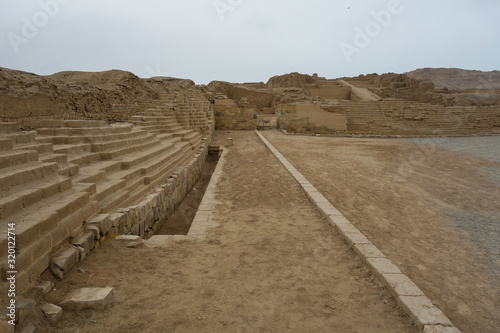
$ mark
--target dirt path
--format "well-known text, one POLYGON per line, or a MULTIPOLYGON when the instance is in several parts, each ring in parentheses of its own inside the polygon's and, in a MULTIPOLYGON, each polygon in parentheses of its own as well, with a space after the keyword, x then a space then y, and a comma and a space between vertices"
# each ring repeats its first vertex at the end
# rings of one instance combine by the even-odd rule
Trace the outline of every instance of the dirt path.
POLYGON ((452 321, 463 332, 500 332, 500 263, 497 256, 499 239, 498 228, 499 221, 493 221, 500 211, 500 186, 485 169, 500 167, 499 163, 483 160, 470 155, 391 140, 380 140, 287 136, 277 131, 264 131, 266 138, 320 191, 359 229, 423 290, 426 294, 452 321), (456 227, 457 214, 468 228, 456 227), (498 225, 481 225, 485 220, 498 225), (475 219, 474 216, 490 217, 490 219, 475 219))
MULTIPOLYGON (((219 186, 218 199, 221 203, 213 213, 220 226, 209 231, 205 241, 170 242, 165 248, 129 248, 118 241, 110 240, 70 272, 63 282, 57 284, 57 290, 49 294, 48 300, 56 303, 69 291, 78 287, 111 285, 115 288, 114 301, 103 313, 86 311, 77 313, 65 312, 63 320, 55 327, 42 324, 39 329, 44 332, 306 332, 418 332, 410 323, 410 319, 397 308, 395 302, 357 257, 313 208, 298 185, 252 132, 231 133, 235 143, 228 154, 219 186)), ((215 140, 223 143, 227 134, 218 132, 215 140)))

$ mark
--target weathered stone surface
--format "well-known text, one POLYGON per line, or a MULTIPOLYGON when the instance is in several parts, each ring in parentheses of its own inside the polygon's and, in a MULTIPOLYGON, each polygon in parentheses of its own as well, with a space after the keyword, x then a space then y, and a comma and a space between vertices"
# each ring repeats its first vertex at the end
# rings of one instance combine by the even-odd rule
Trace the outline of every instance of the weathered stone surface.
POLYGON ((141 239, 141 237, 140 236, 132 235, 121 235, 116 237, 113 239, 120 241, 137 241, 141 239))
POLYGON ((85 249, 85 254, 87 254, 93 249, 95 244, 94 233, 91 231, 87 230, 79 234, 76 238, 72 240, 71 244, 81 247, 85 249))
POLYGON ((434 325, 436 326, 425 326, 423 333, 461 333, 457 328, 453 327, 449 327, 438 325, 434 325))
POLYGON ((395 296, 425 296, 421 289, 417 286, 404 274, 382 274, 382 280, 386 286, 391 292, 395 296))
POLYGON ((86 225, 91 226, 96 226, 99 228, 101 235, 105 235, 110 229, 112 226, 112 222, 110 218, 109 214, 100 214, 93 217, 86 222, 86 225))
POLYGON ((48 303, 47 303, 40 305, 40 308, 48 319, 51 324, 54 325, 61 319, 62 319, 63 312, 62 308, 56 305, 48 303))
POLYGON ((34 287, 34 288, 38 290, 42 293, 44 294, 48 294, 53 288, 54 287, 54 283, 50 281, 42 281, 34 287))
POLYGON ((419 328, 419 329, 423 330, 424 326, 429 325, 433 325, 452 326, 450 320, 443 314, 441 310, 434 306, 428 298, 424 296, 401 296, 397 298, 398 303, 403 309, 412 319, 419 328))
POLYGON ((110 286, 105 288, 82 288, 74 291, 67 295, 63 301, 59 304, 63 309, 68 310, 73 310, 77 311, 81 310, 90 309, 102 312, 111 299, 113 290, 110 286))
POLYGON ((32 313, 36 303, 35 303, 34 299, 22 297, 21 297, 19 298, 18 298, 16 303, 17 319, 19 323, 23 323, 26 319, 30 317, 32 313))
POLYGON ((383 258, 366 258, 366 262, 371 270, 374 274, 376 276, 380 279, 382 274, 400 274, 401 272, 397 266, 392 263, 389 259, 383 258))
POLYGON ((145 245, 143 240, 141 239, 134 241, 128 243, 127 246, 129 248, 137 248, 141 247, 145 245))
POLYGON ((57 278, 62 279, 67 272, 78 262, 79 252, 77 248, 71 245, 69 245, 62 248, 58 251, 56 253, 51 259, 49 266, 52 272, 57 278))
POLYGON ((353 246, 355 252, 363 259, 368 258, 385 258, 385 255, 376 247, 372 244, 355 244, 354 248, 353 246))

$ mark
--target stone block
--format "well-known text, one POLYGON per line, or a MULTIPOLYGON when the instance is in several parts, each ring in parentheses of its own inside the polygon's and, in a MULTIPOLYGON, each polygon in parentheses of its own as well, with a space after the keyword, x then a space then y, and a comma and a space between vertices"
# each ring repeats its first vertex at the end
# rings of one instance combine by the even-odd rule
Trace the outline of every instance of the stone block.
POLYGON ((99 229, 101 235, 105 235, 111 228, 112 226, 112 222, 109 216, 109 214, 99 214, 91 218, 86 222, 86 226, 97 226, 99 229))
POLYGON ((345 233, 341 230, 340 229, 340 234, 345 238, 348 243, 352 246, 359 244, 373 244, 360 232, 355 232, 345 233))
POLYGON ((389 259, 383 258, 366 258, 365 261, 374 275, 378 278, 380 279, 382 278, 382 274, 401 274, 401 272, 397 266, 392 263, 389 259))
POLYGON ((424 333, 461 333, 458 329, 454 327, 450 327, 438 325, 433 325, 431 326, 425 326, 423 332, 424 333))
POLYGON ((353 248, 356 253, 363 259, 372 258, 386 258, 384 254, 376 247, 372 244, 368 244, 355 244, 353 248))
POLYGON ((110 301, 112 297, 113 289, 114 288, 108 287, 104 288, 83 288, 75 290, 69 293, 59 305, 66 310, 70 310, 77 311, 89 309, 99 311, 103 311, 106 306, 110 301))
POLYGON ((119 228, 119 230, 126 227, 127 221, 127 215, 124 213, 113 213, 109 215, 109 217, 111 221, 112 226, 115 227, 119 228))
POLYGON ((54 325, 60 320, 62 319, 63 312, 62 308, 56 305, 48 303, 47 303, 40 305, 40 308, 45 315, 48 319, 51 324, 54 325))
POLYGON ((33 288, 39 291, 43 294, 48 294, 54 287, 54 283, 50 281, 41 281, 33 288))
POLYGON ((400 296, 424 296, 424 294, 420 288, 414 284, 412 280, 408 278, 405 274, 382 274, 382 281, 390 291, 395 297, 400 296))
POLYGON ((434 306, 428 298, 424 296, 401 296, 396 299, 399 305, 413 320, 420 330, 423 330, 426 325, 433 325, 452 326, 450 320, 443 314, 441 310, 434 306))
POLYGON ((67 272, 78 262, 79 252, 77 248, 71 245, 67 245, 58 250, 55 254, 51 259, 49 266, 52 272, 58 279, 62 279, 67 272))
POLYGON ((339 212, 337 211, 340 214, 331 215, 331 213, 328 217, 328 220, 332 226, 335 226, 339 224, 348 224, 352 223, 339 212))
POLYGON ((95 242, 95 233, 89 230, 86 230, 78 235, 76 238, 71 241, 71 244, 82 248, 85 250, 85 254, 87 254, 94 248, 95 242))
POLYGON ((350 223, 338 223, 340 224, 336 224, 336 227, 341 234, 356 234, 361 232, 355 227, 355 226, 350 223))

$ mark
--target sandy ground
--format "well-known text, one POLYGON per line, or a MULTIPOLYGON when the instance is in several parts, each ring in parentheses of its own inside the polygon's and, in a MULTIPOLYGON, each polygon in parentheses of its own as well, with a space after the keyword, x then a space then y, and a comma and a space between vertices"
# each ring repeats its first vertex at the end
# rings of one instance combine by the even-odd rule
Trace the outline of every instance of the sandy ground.
MULTIPOLYGON (((57 283, 56 289, 46 296, 47 301, 57 303, 71 290, 81 287, 114 286, 114 301, 103 312, 83 311, 77 313, 65 312, 63 320, 54 328, 40 318, 38 325, 41 332, 311 332, 417 332, 410 319, 397 308, 395 301, 314 208, 298 185, 260 141, 254 132, 230 133, 236 144, 227 155, 217 197, 221 203, 213 213, 220 226, 210 230, 205 241, 172 241, 164 248, 130 248, 117 240, 109 240, 71 271, 63 281, 57 283)), ((228 134, 218 132, 215 139, 223 143, 228 134)))
MULTIPOLYGON (((499 225, 500 199, 500 185, 488 170, 499 169, 500 163, 479 158, 469 154, 445 150, 432 145, 421 145, 393 140, 381 140, 287 136, 277 131, 264 131, 266 138, 357 227, 427 294, 429 298, 443 311, 462 332, 500 332, 500 266, 498 245, 500 241, 499 225)), ((490 151, 487 156, 499 156, 500 145, 488 144, 490 151)))

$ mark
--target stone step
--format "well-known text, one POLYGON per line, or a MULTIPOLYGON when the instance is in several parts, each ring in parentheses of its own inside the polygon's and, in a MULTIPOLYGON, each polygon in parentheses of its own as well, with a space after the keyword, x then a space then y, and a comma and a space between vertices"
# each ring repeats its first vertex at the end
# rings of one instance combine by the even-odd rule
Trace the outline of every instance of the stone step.
POLYGON ((0 135, 0 151, 7 151, 12 150, 13 144, 11 139, 3 138, 0 135))
POLYGON ((163 133, 172 133, 183 129, 184 128, 180 125, 176 123, 175 125, 153 125, 141 127, 149 132, 153 132, 154 131, 160 134, 163 133))
POLYGON ((2 173, 0 175, 0 192, 9 191, 12 189, 10 188, 17 186, 37 180, 57 173, 58 169, 58 163, 43 163, 34 162, 2 169, 2 173))
POLYGON ((138 142, 146 142, 154 138, 151 134, 146 134, 145 135, 146 131, 142 131, 140 135, 130 138, 122 139, 113 141, 109 141, 97 143, 91 143, 92 152, 104 152, 116 149, 122 147, 130 146, 138 142))
POLYGON ((28 144, 23 144, 15 145, 13 149, 16 150, 36 150, 39 154, 52 153, 53 151, 53 144, 51 143, 26 143, 28 144))
POLYGON ((175 144, 180 141, 180 138, 174 138, 167 141, 162 142, 160 146, 150 150, 142 152, 131 154, 123 159, 122 158, 121 166, 123 170, 129 169, 144 162, 145 161, 172 150, 175 144))
POLYGON ((1 138, 4 139, 10 139, 13 145, 18 144, 26 144, 30 143, 35 142, 35 132, 31 131, 32 132, 19 132, 19 131, 15 133, 1 134, 1 138))
POLYGON ((90 152, 86 153, 82 153, 68 157, 68 162, 71 163, 81 165, 85 165, 89 164, 94 163, 101 160, 101 153, 99 152, 90 152))
POLYGON ((20 130, 19 124, 17 123, 0 122, 0 133, 12 133, 19 132, 20 130))
POLYGON ((71 179, 75 182, 84 183, 96 183, 102 179, 103 179, 109 174, 121 170, 121 161, 109 160, 107 161, 101 161, 84 166, 80 167, 79 174, 71 179))
POLYGON ((9 191, 2 192, 2 196, 0 198, 0 219, 8 219, 15 214, 24 209, 30 206, 59 193, 69 190, 72 186, 71 179, 54 175, 42 179, 25 184, 25 186, 20 186, 9 191))
POLYGON ((32 162, 38 161, 38 151, 25 150, 21 151, 15 150, 10 151, 0 151, 0 169, 7 168, 32 162))
POLYGON ((79 166, 78 164, 70 163, 61 163, 63 164, 59 164, 59 169, 58 173, 59 175, 69 177, 77 175, 79 172, 79 166))
POLYGON ((137 193, 148 193, 152 190, 150 184, 157 180, 164 181, 168 178, 170 169, 177 166, 179 160, 183 158, 184 151, 187 151, 186 147, 188 143, 181 143, 168 153, 144 163, 129 170, 125 170, 111 175, 110 179, 114 178, 119 180, 108 184, 113 185, 123 179, 124 183, 120 183, 121 187, 111 195, 100 201, 99 205, 100 213, 109 213, 114 209, 120 207, 127 207, 128 203, 139 202, 142 198, 137 196, 137 193), (130 194, 135 193, 134 196, 130 194))
POLYGON ((87 120, 41 120, 36 123, 35 126, 37 128, 66 127, 77 128, 100 127, 104 127, 108 125, 107 121, 87 120))
POLYGON ((69 190, 54 195, 28 207, 11 216, 10 218, 0 220, 0 246, 7 249, 7 224, 14 221, 16 225, 16 234, 17 242, 20 247, 24 247, 38 239, 47 233, 52 233, 62 220, 76 212, 84 206, 89 203, 89 192, 82 192, 82 188, 75 186, 69 190))
POLYGON ((142 122, 161 121, 176 121, 176 118, 174 114, 169 115, 165 114, 166 115, 158 116, 154 116, 138 115, 132 116, 131 119, 133 122, 134 120, 136 124, 141 124, 142 122))
POLYGON ((36 130, 39 135, 56 137, 61 136, 81 136, 88 137, 98 135, 108 135, 111 133, 115 134, 122 133, 126 133, 132 131, 133 127, 133 124, 123 123, 117 123, 117 124, 101 126, 85 127, 71 127, 39 128, 36 130))
POLYGON ((48 163, 52 162, 63 163, 67 163, 68 161, 68 155, 64 154, 57 154, 52 153, 48 154, 39 155, 39 157, 38 157, 40 162, 48 163))
POLYGON ((113 141, 125 139, 128 139, 146 134, 144 130, 135 130, 135 127, 134 130, 130 131, 107 134, 99 134, 77 135, 73 135, 45 136, 37 137, 37 141, 42 142, 49 142, 60 145, 65 144, 90 143, 95 143, 113 141))
POLYGON ((131 146, 124 147, 109 151, 103 152, 101 154, 101 158, 107 160, 113 159, 118 157, 121 156, 135 152, 144 150, 152 147, 159 144, 161 142, 153 136, 149 137, 151 138, 148 138, 150 141, 140 144, 131 146))
POLYGON ((82 143, 78 144, 58 145, 55 145, 53 148, 54 153, 63 154, 69 155, 71 161, 71 155, 76 155, 86 153, 91 153, 91 144, 87 143, 82 143))
POLYGON ((174 133, 174 137, 184 137, 189 135, 194 132, 191 130, 182 130, 174 133))

